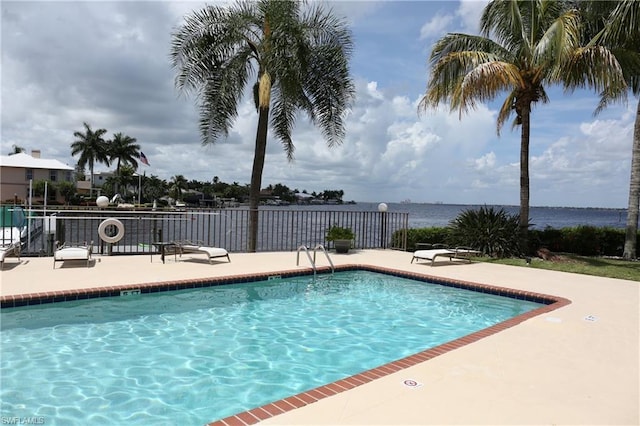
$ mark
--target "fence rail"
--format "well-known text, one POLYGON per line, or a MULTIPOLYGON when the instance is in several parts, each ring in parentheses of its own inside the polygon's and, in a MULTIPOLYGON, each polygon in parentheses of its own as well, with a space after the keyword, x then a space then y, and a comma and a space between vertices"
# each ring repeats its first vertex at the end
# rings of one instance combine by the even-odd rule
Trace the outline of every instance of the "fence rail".
MULTIPOLYGON (((25 255, 38 255, 51 254, 56 241, 74 243, 84 242, 93 244, 94 252, 104 254, 146 254, 156 250, 151 243, 158 241, 171 241, 184 240, 201 241, 203 245, 227 248, 229 252, 246 252, 248 247, 248 235, 249 209, 197 209, 182 211, 63 210, 32 210, 28 212, 29 220, 28 234, 22 250, 25 255), (124 225, 124 237, 115 244, 103 242, 98 233, 98 228, 105 219, 117 219, 124 225)), ((333 225, 351 228, 355 234, 354 248, 367 249, 379 248, 406 249, 408 221, 408 213, 367 211, 309 210, 261 208, 259 212, 259 225, 256 251, 295 251, 301 244, 311 247, 321 244, 330 249, 331 245, 325 238, 326 230, 333 225)), ((115 234, 117 229, 108 227, 109 236, 115 234)))

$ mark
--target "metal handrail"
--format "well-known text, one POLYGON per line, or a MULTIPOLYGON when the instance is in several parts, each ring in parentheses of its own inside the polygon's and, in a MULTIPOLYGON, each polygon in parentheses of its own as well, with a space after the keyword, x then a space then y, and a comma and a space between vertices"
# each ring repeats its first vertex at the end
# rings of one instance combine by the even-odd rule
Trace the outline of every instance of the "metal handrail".
POLYGON ((296 266, 299 266, 299 255, 301 250, 304 250, 311 264, 312 268, 314 272, 314 276, 315 276, 317 272, 315 264, 315 250, 314 253, 314 258, 312 259, 310 254, 306 245, 302 245, 298 247, 297 251, 296 266))
POLYGON ((313 259, 315 265, 316 255, 316 251, 319 249, 323 250, 322 251, 325 255, 331 267, 332 275, 335 271, 335 268, 333 263, 328 253, 325 248, 322 244, 317 244, 314 248, 314 252, 313 259))

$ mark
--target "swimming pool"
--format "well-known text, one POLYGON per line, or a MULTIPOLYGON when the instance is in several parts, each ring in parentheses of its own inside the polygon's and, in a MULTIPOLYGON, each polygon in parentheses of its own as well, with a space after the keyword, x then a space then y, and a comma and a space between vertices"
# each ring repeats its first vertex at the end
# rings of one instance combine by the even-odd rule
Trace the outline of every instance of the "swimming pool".
POLYGON ((316 278, 305 276, 148 295, 59 303, 2 311, 2 413, 10 416, 45 416, 48 424, 161 424, 165 423, 202 424, 350 376, 466 335, 534 309, 540 304, 396 277, 365 271, 351 271, 316 278))

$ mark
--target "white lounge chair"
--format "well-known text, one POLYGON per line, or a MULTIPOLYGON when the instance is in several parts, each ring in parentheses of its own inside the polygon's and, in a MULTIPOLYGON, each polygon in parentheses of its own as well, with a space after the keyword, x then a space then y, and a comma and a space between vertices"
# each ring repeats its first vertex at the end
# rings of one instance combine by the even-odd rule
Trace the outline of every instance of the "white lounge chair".
POLYGON ((471 256, 480 255, 479 251, 471 249, 467 247, 458 247, 454 249, 443 248, 422 250, 418 250, 414 252, 411 262, 421 259, 431 261, 431 265, 432 267, 437 257, 447 257, 451 261, 455 259, 467 260, 470 264, 471 260, 471 256))
POLYGON ((21 241, 22 232, 20 228, 16 227, 2 227, 0 234, 0 269, 4 268, 4 261, 6 257, 16 256, 20 262, 20 252, 22 244, 21 241))
POLYGON ((20 241, 11 243, 0 246, 0 269, 4 269, 4 261, 6 257, 15 256, 17 257, 20 263, 20 255, 21 245, 20 241))
POLYGON ((204 246, 202 242, 180 241, 174 243, 177 251, 180 255, 181 258, 183 254, 194 253, 202 253, 206 254, 210 264, 213 258, 226 257, 230 263, 230 258, 227 250, 223 248, 213 247, 204 246))
POLYGON ((54 262, 53 267, 55 270, 55 264, 59 261, 63 262, 69 260, 86 260, 87 264, 87 267, 89 267, 92 253, 93 241, 88 245, 86 243, 80 244, 65 243, 57 248, 54 252, 54 262))

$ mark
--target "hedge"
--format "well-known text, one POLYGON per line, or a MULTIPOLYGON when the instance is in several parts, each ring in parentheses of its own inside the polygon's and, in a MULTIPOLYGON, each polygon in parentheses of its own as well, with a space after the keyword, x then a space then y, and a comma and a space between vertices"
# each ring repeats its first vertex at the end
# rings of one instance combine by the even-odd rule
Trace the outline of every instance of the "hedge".
MULTIPOLYGON (((586 226, 568 227, 559 229, 549 228, 542 230, 528 230, 528 250, 530 255, 534 255, 539 248, 547 248, 553 252, 570 253, 585 256, 622 256, 625 242, 625 230, 607 227, 586 226)), ((412 251, 416 250, 416 243, 442 243, 449 244, 451 240, 448 227, 430 227, 428 228, 412 228, 407 230, 407 250, 412 251)), ((637 238, 636 246, 640 248, 640 231, 637 238)), ((395 235, 401 231, 395 231, 393 239, 399 238, 395 235)))

